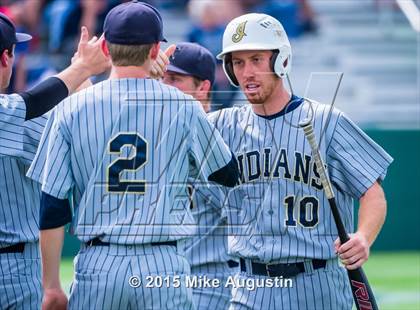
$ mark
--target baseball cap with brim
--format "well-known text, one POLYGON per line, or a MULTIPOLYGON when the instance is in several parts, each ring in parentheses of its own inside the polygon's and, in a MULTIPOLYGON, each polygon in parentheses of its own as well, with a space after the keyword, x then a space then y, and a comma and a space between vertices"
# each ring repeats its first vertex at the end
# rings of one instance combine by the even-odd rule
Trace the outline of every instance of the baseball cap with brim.
POLYGON ((105 40, 111 43, 122 45, 142 45, 156 43, 161 42, 159 41, 167 42, 163 35, 163 23, 162 18, 158 10, 149 4, 134 0, 132 1, 121 4, 113 8, 107 15, 104 22, 104 32, 105 40))
POLYGON ((212 83, 214 82, 215 78, 216 61, 210 51, 203 47, 197 44, 188 42, 182 42, 177 44, 176 50, 170 58, 170 63, 167 67, 167 71, 178 73, 180 74, 193 76, 198 78, 202 80, 208 80, 212 83))
POLYGON ((192 75, 192 73, 177 67, 173 65, 169 64, 167 67, 167 71, 181 74, 186 75, 192 75))
POLYGON ((9 47, 14 44, 28 41, 33 38, 32 37, 31 35, 24 33, 17 33, 14 25, 10 19, 5 15, 1 13, 0 14, 0 49, 2 50, 9 47))
POLYGON ((19 43, 28 41, 32 39, 32 36, 28 34, 24 33, 22 33, 18 32, 17 34, 16 32, 16 43, 19 43))

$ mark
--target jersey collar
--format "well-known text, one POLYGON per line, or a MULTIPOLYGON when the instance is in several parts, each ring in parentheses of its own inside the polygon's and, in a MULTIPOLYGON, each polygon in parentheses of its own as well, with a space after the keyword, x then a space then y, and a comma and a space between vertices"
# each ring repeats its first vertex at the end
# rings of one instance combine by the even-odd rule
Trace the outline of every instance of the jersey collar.
POLYGON ((295 95, 292 95, 291 98, 285 107, 280 111, 274 114, 270 115, 262 115, 254 113, 258 116, 269 120, 271 120, 277 118, 286 114, 287 113, 291 112, 301 105, 300 104, 305 100, 301 97, 299 97, 295 95))

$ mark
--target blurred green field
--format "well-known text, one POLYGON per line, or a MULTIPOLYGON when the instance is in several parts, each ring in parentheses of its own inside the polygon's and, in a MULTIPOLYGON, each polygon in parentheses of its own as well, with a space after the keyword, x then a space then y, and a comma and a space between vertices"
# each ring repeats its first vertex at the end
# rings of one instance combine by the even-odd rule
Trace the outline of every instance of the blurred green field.
MULTIPOLYGON (((369 260, 365 265, 364 269, 372 286, 378 301, 381 310, 420 310, 420 252, 411 252, 385 253, 382 252, 378 253, 372 253, 369 260)), ((68 291, 73 275, 72 259, 63 259, 61 267, 61 278, 64 288, 68 291)))

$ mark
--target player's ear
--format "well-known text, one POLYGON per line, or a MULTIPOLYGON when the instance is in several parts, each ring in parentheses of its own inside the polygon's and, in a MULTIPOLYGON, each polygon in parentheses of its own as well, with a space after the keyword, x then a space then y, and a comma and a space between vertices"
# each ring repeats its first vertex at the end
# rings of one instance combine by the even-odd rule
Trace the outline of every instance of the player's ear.
POLYGON ((206 80, 202 81, 200 85, 199 90, 200 91, 208 93, 210 91, 211 87, 211 82, 209 80, 206 80))
POLYGON ((199 101, 206 100, 209 98, 209 92, 211 88, 211 82, 208 80, 204 80, 203 82, 202 80, 196 89, 196 95, 195 95, 199 101))
POLYGON ((11 59, 11 55, 10 55, 8 50, 6 48, 1 54, 0 61, 2 66, 5 67, 9 66, 10 64, 11 59))
POLYGON ((104 54, 108 59, 110 56, 109 50, 105 40, 104 39, 101 43, 101 48, 104 54))
POLYGON ((160 42, 158 43, 152 44, 152 46, 150 50, 149 55, 152 60, 156 60, 159 54, 160 48, 160 42))
POLYGON ((7 50, 4 50, 1 55, 0 62, 1 60, 1 64, 3 67, 7 67, 7 62, 8 64, 7 57, 7 50))

